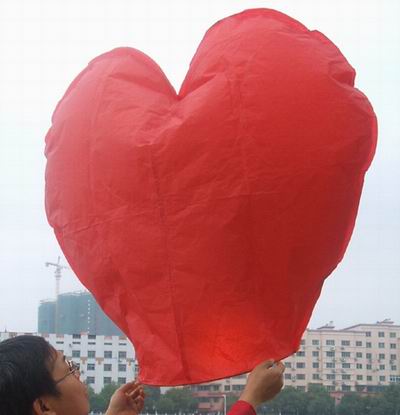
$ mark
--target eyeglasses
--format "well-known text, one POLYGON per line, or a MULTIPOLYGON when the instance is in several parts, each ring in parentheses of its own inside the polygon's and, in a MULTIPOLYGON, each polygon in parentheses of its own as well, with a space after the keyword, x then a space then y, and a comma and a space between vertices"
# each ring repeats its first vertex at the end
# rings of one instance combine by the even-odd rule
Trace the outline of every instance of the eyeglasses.
POLYGON ((69 371, 67 374, 60 379, 54 382, 56 383, 54 384, 58 384, 70 375, 72 374, 78 379, 79 379, 80 375, 79 365, 72 361, 66 360, 67 366, 68 364, 69 371))

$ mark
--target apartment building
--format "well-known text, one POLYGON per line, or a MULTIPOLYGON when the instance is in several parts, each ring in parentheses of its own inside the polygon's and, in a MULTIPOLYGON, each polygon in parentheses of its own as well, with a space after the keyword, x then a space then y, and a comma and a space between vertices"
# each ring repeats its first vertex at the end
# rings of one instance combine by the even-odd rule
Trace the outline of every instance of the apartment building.
POLYGON ((99 335, 122 336, 122 332, 109 318, 100 308, 92 294, 86 291, 79 291, 60 294, 56 300, 42 300, 38 309, 38 327, 37 331, 40 333, 58 333, 69 334, 85 332, 91 334, 99 335))
POLYGON ((56 349, 64 353, 67 358, 79 364, 81 373, 81 380, 85 382, 93 388, 96 393, 99 393, 105 385, 113 382, 121 384, 128 382, 137 377, 138 367, 133 346, 125 336, 110 336, 87 334, 48 334, 26 333, 0 332, 0 341, 23 334, 29 334, 42 336, 56 349))
MULTIPOLYGON (((373 393, 392 383, 400 383, 400 326, 394 324, 390 319, 372 324, 359 324, 338 330, 331 323, 316 329, 307 329, 303 336, 298 352, 284 360, 286 366, 285 377, 285 385, 306 391, 310 384, 319 384, 325 386, 335 397, 354 390, 363 393, 373 393)), ((104 385, 112 382, 125 383, 137 377, 138 367, 133 346, 125 336, 103 336, 105 335, 83 334, 36 334, 43 336, 55 348, 80 365, 83 381, 92 386, 96 393, 100 392, 104 385)), ((192 392, 199 401, 199 411, 221 412, 228 395, 240 395, 246 383, 247 374, 235 377, 197 385, 191 385, 192 392)), ((24 333, 0 332, 0 341, 24 333)))
MULTIPOLYGON (((400 327, 388 319, 374 324, 359 324, 339 330, 335 329, 334 325, 330 323, 317 329, 307 329, 303 336, 298 352, 284 360, 286 367, 285 376, 285 384, 306 392, 309 384, 323 385, 334 396, 340 396, 347 392, 373 393, 381 390, 383 386, 393 383, 400 383, 400 327)), ((225 395, 234 394, 238 396, 246 384, 246 374, 241 376, 200 385, 192 385, 192 391, 199 400, 199 409, 205 411, 221 411, 225 395)))
POLYGON ((336 331, 332 323, 314 330, 307 330, 302 339, 300 348, 296 354, 285 360, 286 369, 285 378, 285 384, 293 386, 301 390, 306 390, 308 385, 314 383, 324 385, 330 392, 347 392, 354 391, 367 393, 379 391, 383 386, 392 383, 400 383, 400 326, 395 324, 390 320, 386 320, 373 324, 359 324, 336 331))

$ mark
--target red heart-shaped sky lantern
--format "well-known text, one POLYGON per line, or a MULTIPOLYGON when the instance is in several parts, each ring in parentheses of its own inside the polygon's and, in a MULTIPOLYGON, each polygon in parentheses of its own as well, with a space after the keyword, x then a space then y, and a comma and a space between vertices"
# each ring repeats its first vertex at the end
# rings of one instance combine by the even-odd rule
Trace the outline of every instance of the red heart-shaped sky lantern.
POLYGON ((132 340, 139 360, 141 381, 150 384, 172 385, 202 382, 246 372, 266 358, 282 359, 296 351, 324 281, 342 259, 355 222, 365 172, 373 157, 376 141, 376 119, 367 98, 353 86, 355 72, 337 48, 319 32, 311 31, 296 21, 276 11, 255 8, 215 23, 202 40, 178 95, 160 68, 148 56, 132 48, 118 48, 95 58, 73 82, 55 110, 53 124, 47 136, 46 204, 48 219, 71 266, 108 315, 132 340))

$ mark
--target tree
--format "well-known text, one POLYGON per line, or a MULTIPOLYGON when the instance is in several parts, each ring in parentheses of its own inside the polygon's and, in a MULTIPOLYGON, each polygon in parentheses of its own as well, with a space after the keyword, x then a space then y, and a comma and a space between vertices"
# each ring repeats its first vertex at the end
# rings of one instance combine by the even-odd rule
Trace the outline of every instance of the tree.
POLYGON ((158 406, 161 394, 161 392, 160 387, 144 386, 145 397, 144 408, 142 412, 146 412, 153 413, 156 411, 154 410, 159 410, 158 406))
POLYGON ((168 390, 165 394, 161 396, 159 403, 159 407, 161 412, 171 413, 172 412, 176 413, 183 412, 194 412, 197 408, 197 400, 193 397, 190 388, 174 388, 168 390))
POLYGON ((91 386, 88 386, 88 394, 89 400, 90 410, 96 413, 99 412, 103 412, 104 410, 105 403, 104 403, 102 398, 97 394, 94 391, 91 386))
POLYGON ((102 390, 99 394, 95 394, 91 387, 88 388, 89 394, 89 399, 90 407, 91 411, 96 412, 105 412, 109 404, 111 397, 116 390, 120 386, 115 383, 105 385, 102 390))
POLYGON ((356 393, 350 393, 345 395, 344 395, 340 403, 337 407, 337 415, 369 415, 369 410, 368 401, 356 393))
POLYGON ((270 409, 274 411, 274 413, 285 415, 307 415, 307 401, 305 393, 294 388, 294 387, 289 386, 284 388, 280 394, 270 402, 265 405, 267 411, 270 409))
POLYGON ((390 413, 393 415, 400 415, 400 384, 394 384, 385 388, 384 392, 383 393, 383 398, 387 404, 389 408, 390 413))
POLYGON ((308 403, 307 404, 307 415, 335 415, 335 404, 334 400, 323 386, 319 385, 309 385, 309 389, 306 394, 308 403))
POLYGON ((400 415, 400 385, 391 385, 384 388, 383 392, 369 399, 368 406, 369 412, 366 413, 369 415, 400 415))

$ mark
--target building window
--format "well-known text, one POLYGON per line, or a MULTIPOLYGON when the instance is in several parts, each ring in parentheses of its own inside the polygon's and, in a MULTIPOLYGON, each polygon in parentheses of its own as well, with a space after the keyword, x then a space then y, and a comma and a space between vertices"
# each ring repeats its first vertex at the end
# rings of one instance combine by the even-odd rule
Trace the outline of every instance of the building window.
POLYGON ((378 337, 382 338, 385 337, 385 333, 383 332, 378 332, 378 337))
POLYGON ((335 344, 335 340, 331 339, 327 340, 326 341, 326 345, 329 346, 334 346, 335 344))
POLYGON ((381 342, 378 343, 378 348, 385 348, 385 343, 381 342))
POLYGON ((335 374, 327 374, 327 380, 335 380, 336 378, 335 374))
POLYGON ((297 374, 296 377, 298 380, 305 380, 305 374, 297 374))
POLYGON ((88 339, 96 339, 96 335, 93 334, 89 334, 88 337, 88 339))
POLYGON ((335 352, 333 351, 327 351, 326 354, 327 357, 335 357, 335 352))
POLYGON ((397 360, 397 358, 396 354, 391 354, 390 357, 391 360, 397 360))
POLYGON ((356 379, 357 377, 357 381, 359 381, 363 380, 363 375, 357 375, 356 379))
POLYGON ((126 364, 118 364, 118 371, 122 372, 126 372, 126 368, 127 368, 126 364))
POLYGON ((370 342, 366 342, 366 348, 372 348, 372 343, 370 342))
POLYGON ((296 356, 300 357, 304 357, 305 356, 305 352, 303 351, 298 351, 296 354, 296 356))
POLYGON ((366 358, 368 359, 372 359, 372 354, 370 353, 366 353, 366 358))
POLYGON ((326 364, 326 368, 335 368, 335 363, 331 362, 327 362, 326 364))
POLYGON ((112 358, 112 351, 104 351, 104 358, 112 358))
POLYGON ((81 337, 81 335, 79 334, 73 334, 72 337, 74 339, 80 339, 81 337))
POLYGON ((205 397, 199 397, 198 400, 199 398, 199 402, 205 403, 209 403, 210 402, 209 398, 205 397))
POLYGON ((127 352, 125 351, 119 351, 118 354, 118 358, 123 359, 127 357, 127 352))
POLYGON ((314 362, 313 361, 312 366, 314 369, 318 369, 319 367, 319 363, 318 362, 314 362))
POLYGON ((111 382, 111 377, 104 377, 103 379, 103 383, 104 385, 112 383, 111 382))
POLYGON ((362 358, 363 356, 362 352, 356 352, 356 358, 362 358))
POLYGON ((112 369, 112 364, 104 364, 104 371, 111 371, 112 369))
POLYGON ((371 332, 370 331, 366 331, 368 332, 364 332, 366 333, 366 337, 371 337, 371 332))
POLYGON ((318 359, 319 355, 319 352, 317 351, 313 351, 312 354, 313 357, 317 357, 318 359))
POLYGON ((88 342, 88 345, 94 345, 97 343, 93 342, 88 342))
POLYGON ((346 340, 342 340, 341 343, 342 346, 350 346, 350 341, 346 340))
POLYGON ((232 390, 236 391, 240 391, 244 389, 244 385, 232 385, 232 390))
POLYGON ((104 345, 107 346, 112 346, 112 343, 110 342, 105 342, 104 345))
POLYGON ((385 366, 386 365, 383 364, 379 365, 379 370, 385 370, 385 366))
POLYGON ((301 345, 305 345, 305 339, 302 339, 300 343, 301 345))
POLYGON ((291 368, 292 366, 291 362, 285 362, 285 366, 288 368, 291 368))
POLYGON ((125 384, 126 382, 126 377, 118 377, 118 379, 117 383, 120 384, 125 384))
POLYGON ((79 358, 80 356, 80 350, 73 350, 72 353, 72 357, 75 358, 79 358))
POLYGON ((292 379, 291 378, 291 374, 289 373, 285 373, 284 378, 288 380, 292 379))
POLYGON ((350 367, 350 363, 342 363, 342 368, 345 369, 350 369, 351 365, 350 367))
POLYGON ((362 341, 356 341, 356 346, 358 347, 362 347, 362 341))
POLYGON ((327 385, 329 386, 326 386, 327 391, 330 392, 334 392, 335 390, 335 386, 331 385, 327 385))
POLYGON ((385 376, 379 376, 379 381, 381 382, 385 382, 385 378, 386 380, 385 376))
POLYGON ((348 385, 344 385, 343 383, 342 387, 342 391, 350 391, 351 389, 352 388, 348 385))
POLYGON ((320 378, 319 374, 314 374, 316 373, 312 374, 312 379, 315 380, 320 380, 320 378))
POLYGON ((363 367, 363 365, 359 363, 356 364, 356 369, 362 369, 363 367))
POLYGON ((56 344, 63 345, 64 343, 64 341, 56 341, 56 344))
POLYGON ((88 353, 88 358, 95 358, 95 351, 89 350, 88 353))
POLYGON ((342 380, 350 380, 351 379, 351 375, 347 374, 343 374, 342 376, 342 380))
POLYGON ((312 339, 312 345, 317 346, 319 345, 319 340, 314 339, 313 341, 312 339))
POLYGON ((390 349, 396 349, 396 344, 394 343, 390 343, 390 349))
POLYGON ((341 355, 343 358, 350 358, 351 355, 350 352, 342 352, 341 355))
POLYGON ((95 364, 89 363, 87 365, 87 369, 88 371, 92 371, 95 370, 95 364))
POLYGON ((396 338, 396 333, 394 332, 390 332, 390 338, 396 338))
POLYGON ((367 364, 366 367, 367 370, 372 370, 372 365, 371 364, 367 364))
POLYGON ((385 354, 384 353, 380 353, 378 356, 379 360, 384 359, 385 359, 385 354))
POLYGON ((73 341, 72 344, 76 345, 80 345, 82 343, 78 341, 73 341))
POLYGON ((367 377, 367 381, 372 381, 372 376, 368 375, 367 377))
POLYGON ((305 363, 303 362, 297 362, 296 364, 296 368, 305 368, 305 363))
POLYGON ((89 376, 86 378, 86 383, 89 384, 94 384, 95 382, 95 377, 89 376))
POLYGON ((230 391, 230 385, 224 385, 224 391, 230 391))
POLYGON ((391 365, 391 371, 397 371, 397 366, 395 365, 391 365))

